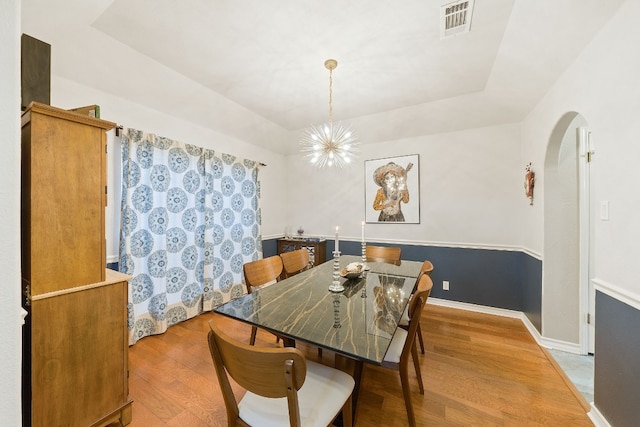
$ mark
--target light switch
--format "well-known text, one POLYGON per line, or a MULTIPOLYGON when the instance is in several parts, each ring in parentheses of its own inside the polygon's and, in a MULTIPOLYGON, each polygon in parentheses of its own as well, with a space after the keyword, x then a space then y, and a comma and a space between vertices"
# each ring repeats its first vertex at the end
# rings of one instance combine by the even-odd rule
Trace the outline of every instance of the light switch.
POLYGON ((604 221, 608 221, 609 219, 609 202, 607 201, 601 201, 600 204, 600 219, 604 221))

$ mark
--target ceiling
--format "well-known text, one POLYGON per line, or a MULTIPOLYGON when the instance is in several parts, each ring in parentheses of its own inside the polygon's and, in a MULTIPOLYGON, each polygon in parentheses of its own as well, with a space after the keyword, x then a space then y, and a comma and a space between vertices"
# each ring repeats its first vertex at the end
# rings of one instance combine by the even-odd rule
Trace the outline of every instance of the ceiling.
MULTIPOLYGON (((294 136, 306 126, 327 121, 329 109, 329 73, 322 63, 331 57, 339 63, 333 74, 333 119, 347 121, 370 142, 521 121, 589 41, 618 8, 623 0, 594 1, 574 0, 475 0, 470 32, 443 39, 440 34, 440 6, 450 1, 405 0, 394 3, 384 0, 321 1, 317 0, 99 0, 22 0, 22 30, 52 45, 52 74, 113 94, 253 143, 274 129, 294 136), (171 80, 172 85, 157 84, 171 80)), ((273 140, 273 150, 292 153, 290 144, 273 140)))

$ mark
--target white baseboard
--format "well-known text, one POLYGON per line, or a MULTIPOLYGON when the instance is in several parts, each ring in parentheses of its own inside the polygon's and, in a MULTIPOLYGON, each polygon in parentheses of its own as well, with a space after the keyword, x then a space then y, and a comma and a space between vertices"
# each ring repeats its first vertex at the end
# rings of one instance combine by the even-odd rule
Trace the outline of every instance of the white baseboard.
POLYGON ((426 303, 448 307, 489 314, 499 315, 504 317, 519 318, 524 314, 522 312, 511 310, 479 305, 475 304, 461 302, 429 297, 426 303))
POLYGON ((601 413, 594 404, 595 403, 591 403, 591 411, 587 413, 587 414, 591 420, 594 424, 595 427, 611 427, 611 425, 601 413))
POLYGON ((554 339, 549 338, 541 337, 541 341, 538 343, 542 346, 551 349, 559 350, 565 352, 579 355, 582 354, 581 347, 578 343, 571 343, 554 339))

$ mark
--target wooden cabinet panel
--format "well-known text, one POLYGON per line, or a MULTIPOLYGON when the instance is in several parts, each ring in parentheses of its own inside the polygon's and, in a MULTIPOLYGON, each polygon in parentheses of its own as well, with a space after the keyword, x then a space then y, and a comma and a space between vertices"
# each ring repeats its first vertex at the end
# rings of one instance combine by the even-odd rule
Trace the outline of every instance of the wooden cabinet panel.
POLYGON ((29 284, 32 296, 105 280, 106 258, 105 238, 106 144, 105 130, 113 128, 116 124, 33 102, 22 116, 22 238, 23 246, 22 257, 23 277, 29 284))
POLYGON ((283 239, 277 239, 277 253, 280 254, 284 252, 291 251, 303 248, 307 249, 310 253, 310 258, 314 266, 324 263, 326 260, 326 240, 317 241, 304 239, 283 239))
POLYGON ((109 280, 56 293, 36 297, 32 300, 30 325, 32 332, 31 361, 31 380, 32 426, 102 426, 121 419, 124 424, 130 421, 130 401, 128 393, 127 290, 127 280, 129 276, 108 270, 109 280))

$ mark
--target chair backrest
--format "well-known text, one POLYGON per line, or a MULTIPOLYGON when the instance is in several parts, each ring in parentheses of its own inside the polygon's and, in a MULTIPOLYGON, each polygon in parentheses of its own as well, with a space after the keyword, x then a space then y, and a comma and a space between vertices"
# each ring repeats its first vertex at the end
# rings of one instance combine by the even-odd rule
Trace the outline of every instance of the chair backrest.
POLYGON ((283 270, 283 266, 282 259, 277 255, 245 263, 243 266, 243 270, 248 294, 251 293, 253 287, 258 287, 265 284, 279 280, 283 270))
POLYGON ((308 250, 304 248, 300 249, 281 253, 280 256, 282 260, 284 272, 284 278, 289 277, 297 274, 304 270, 308 269, 310 265, 310 255, 308 250))
POLYGON ((409 326, 407 332, 407 338, 400 358, 410 357, 411 347, 415 342, 415 337, 421 315, 425 304, 430 294, 433 284, 430 276, 426 273, 421 273, 417 281, 417 285, 414 293, 410 298, 408 311, 409 319, 409 326))
POLYGON ((263 348, 249 345, 236 340, 227 335, 218 327, 214 319, 209 322, 210 330, 208 337, 209 347, 222 393, 229 420, 229 425, 235 425, 239 417, 239 408, 229 380, 229 376, 240 386, 254 394, 270 398, 278 398, 287 397, 291 426, 299 426, 300 418, 297 396, 297 391, 305 383, 307 369, 305 356, 297 349, 292 347, 275 347, 263 348))
POLYGON ((426 260, 425 260, 422 265, 420 272, 420 273, 424 273, 430 276, 433 271, 434 267, 432 263, 430 261, 426 260))
POLYGON ((384 262, 399 265, 401 258, 401 247, 390 247, 378 246, 366 245, 366 257, 367 261, 374 262, 384 262))

